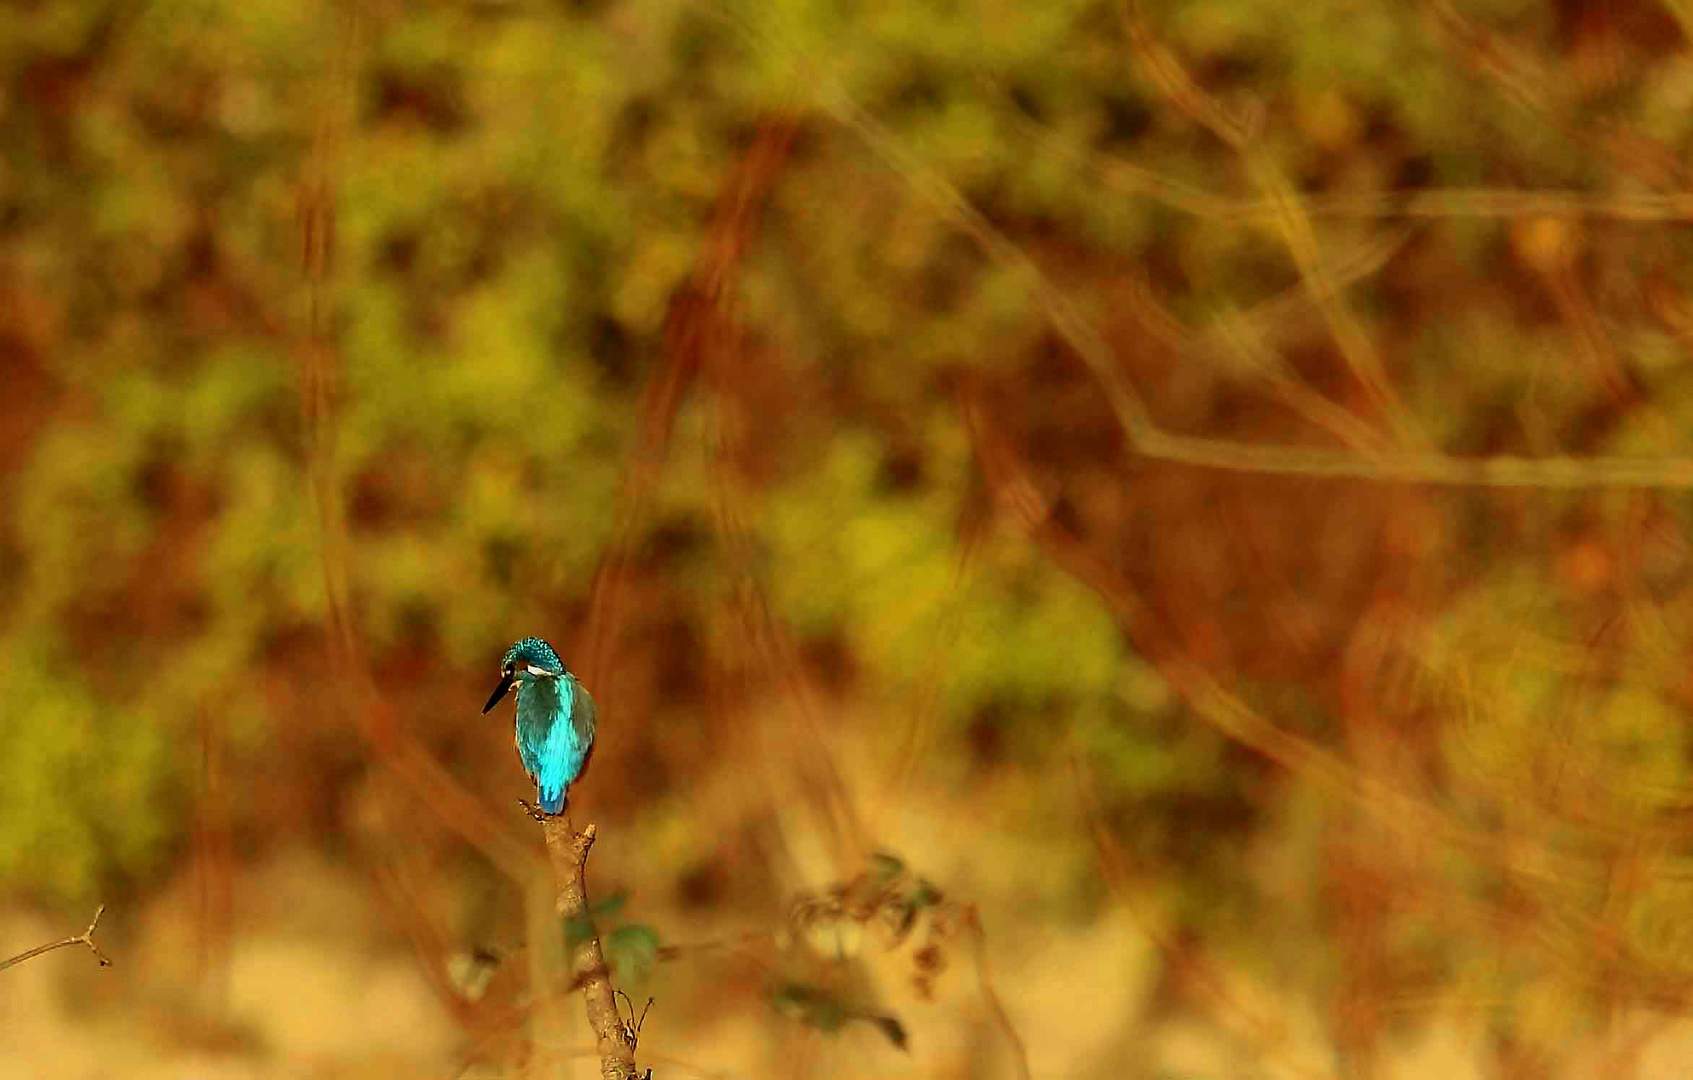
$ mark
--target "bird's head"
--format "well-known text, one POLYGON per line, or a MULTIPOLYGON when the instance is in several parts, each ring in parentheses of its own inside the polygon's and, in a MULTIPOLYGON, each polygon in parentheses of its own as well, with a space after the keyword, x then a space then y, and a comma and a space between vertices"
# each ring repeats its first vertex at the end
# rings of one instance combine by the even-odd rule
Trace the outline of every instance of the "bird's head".
POLYGON ((527 637, 513 644, 507 651, 501 661, 501 680, 482 710, 484 714, 493 709, 508 692, 524 683, 540 679, 556 679, 565 673, 564 666, 554 649, 545 641, 537 637, 527 637))

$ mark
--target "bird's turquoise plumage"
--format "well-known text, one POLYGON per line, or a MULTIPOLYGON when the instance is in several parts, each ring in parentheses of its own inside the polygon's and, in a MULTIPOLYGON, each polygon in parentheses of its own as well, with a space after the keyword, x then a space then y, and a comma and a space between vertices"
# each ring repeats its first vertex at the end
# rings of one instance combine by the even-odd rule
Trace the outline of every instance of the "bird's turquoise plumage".
POLYGON ((502 682, 486 708, 491 709, 511 686, 516 686, 516 744, 523 767, 537 786, 539 810, 550 815, 562 812, 569 786, 581 775, 592 752, 598 710, 588 692, 560 660, 555 651, 541 638, 526 638, 512 645, 502 660, 502 682))

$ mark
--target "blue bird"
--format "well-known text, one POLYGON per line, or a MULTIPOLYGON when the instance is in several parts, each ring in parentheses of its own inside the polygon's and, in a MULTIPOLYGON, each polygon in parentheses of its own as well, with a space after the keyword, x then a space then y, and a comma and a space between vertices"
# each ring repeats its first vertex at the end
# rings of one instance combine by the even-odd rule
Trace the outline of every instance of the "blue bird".
POLYGON ((537 786, 539 810, 530 810, 533 817, 562 814, 569 785, 580 777, 592 752, 598 714, 592 698, 575 676, 566 669, 554 649, 542 638, 527 637, 513 644, 501 660, 501 680, 482 710, 486 715, 515 687, 516 693, 516 745, 523 767, 537 786))

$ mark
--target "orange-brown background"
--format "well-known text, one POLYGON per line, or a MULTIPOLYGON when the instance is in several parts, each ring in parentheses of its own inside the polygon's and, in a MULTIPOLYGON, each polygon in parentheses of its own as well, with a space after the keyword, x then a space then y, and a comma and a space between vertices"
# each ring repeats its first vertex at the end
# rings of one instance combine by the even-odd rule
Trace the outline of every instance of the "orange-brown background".
POLYGON ((0 954, 76 931, 100 901, 109 971, 69 948, 0 973, 0 1071, 64 1076, 543 1075, 592 1070, 578 1008, 533 982, 534 950, 554 947, 506 714, 477 715, 507 642, 545 635, 600 700, 601 740, 574 811, 601 828, 590 876, 617 976, 647 1015, 640 1056, 660 1076, 1683 1076, 1693 1068, 1688 645, 1693 635, 1688 489, 1693 487, 1693 15, 1681 1, 1418 3, 743 3, 739 1, 23 3, 0 17, 0 954))

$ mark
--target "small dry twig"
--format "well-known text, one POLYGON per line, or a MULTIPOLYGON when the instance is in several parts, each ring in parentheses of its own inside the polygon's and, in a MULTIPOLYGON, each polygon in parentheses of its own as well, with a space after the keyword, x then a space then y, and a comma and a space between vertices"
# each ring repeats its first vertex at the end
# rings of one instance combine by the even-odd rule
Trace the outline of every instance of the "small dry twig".
POLYGON ((1009 1044, 1019 1080, 1031 1080, 1032 1076, 1027 1047, 994 985, 989 966, 986 934, 977 908, 971 903, 964 908, 964 923, 970 937, 980 993, 995 1023, 1009 1044))
POLYGON ((80 934, 35 947, 0 962, 0 971, 57 949, 78 944, 85 945, 93 954, 101 967, 111 966, 111 961, 99 948, 93 940, 93 934, 106 907, 102 903, 97 909, 88 927, 80 934))

